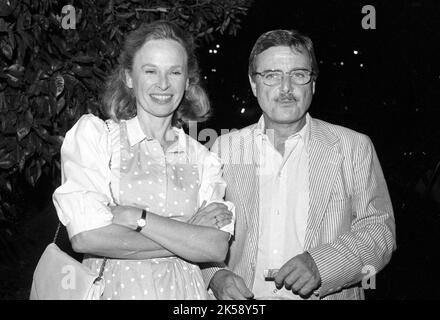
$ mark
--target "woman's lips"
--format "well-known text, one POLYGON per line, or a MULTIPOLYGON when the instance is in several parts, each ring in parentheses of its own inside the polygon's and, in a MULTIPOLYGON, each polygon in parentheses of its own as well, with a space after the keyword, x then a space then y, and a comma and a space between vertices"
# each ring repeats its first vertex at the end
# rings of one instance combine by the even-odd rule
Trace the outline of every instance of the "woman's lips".
POLYGON ((149 94, 150 98, 156 103, 161 104, 166 104, 170 102, 171 102, 173 95, 171 94, 149 94))

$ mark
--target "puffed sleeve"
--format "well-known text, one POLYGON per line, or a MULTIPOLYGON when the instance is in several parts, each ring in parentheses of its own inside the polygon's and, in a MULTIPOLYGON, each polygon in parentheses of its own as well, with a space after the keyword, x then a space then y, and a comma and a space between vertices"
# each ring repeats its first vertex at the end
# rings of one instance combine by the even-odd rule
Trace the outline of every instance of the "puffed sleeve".
POLYGON ((205 149, 202 153, 201 157, 202 161, 200 165, 202 169, 201 179, 201 183, 199 191, 199 206, 206 200, 208 204, 214 202, 224 203, 233 214, 233 218, 231 223, 220 229, 224 231, 228 232, 232 235, 234 234, 235 218, 235 207, 233 203, 229 201, 224 201, 223 199, 225 195, 226 183, 222 176, 223 171, 221 162, 216 154, 205 149))
POLYGON ((53 200, 59 219, 66 227, 70 238, 81 232, 106 226, 112 224, 112 215, 108 205, 112 203, 110 187, 110 170, 109 165, 111 154, 108 130, 104 121, 93 115, 83 115, 74 126, 67 132, 61 148, 61 164, 62 184, 54 191, 53 200))

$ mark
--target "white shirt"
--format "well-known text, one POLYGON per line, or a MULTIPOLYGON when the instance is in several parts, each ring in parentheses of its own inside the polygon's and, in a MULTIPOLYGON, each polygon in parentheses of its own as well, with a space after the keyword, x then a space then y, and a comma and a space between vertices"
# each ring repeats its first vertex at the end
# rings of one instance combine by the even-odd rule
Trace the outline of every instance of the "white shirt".
POLYGON ((309 184, 308 165, 309 157, 307 149, 310 132, 310 118, 307 113, 305 126, 298 132, 289 137, 285 142, 285 151, 283 156, 276 150, 271 139, 271 132, 265 132, 264 117, 260 118, 257 127, 255 140, 260 152, 259 193, 259 237, 256 270, 253 291, 255 297, 272 297, 294 299, 302 299, 297 295, 293 294, 290 290, 283 289, 277 290, 274 281, 265 281, 264 271, 268 269, 279 269, 289 260, 295 256, 304 252, 304 246, 309 204, 309 184))
MULTIPOLYGON (((120 161, 119 126, 113 123, 109 130, 105 122, 93 115, 89 114, 81 117, 78 121, 66 134, 61 150, 62 184, 54 191, 53 200, 59 219, 66 227, 70 238, 81 232, 106 226, 111 224, 113 216, 108 205, 115 205, 119 193, 120 161)), ((185 153, 190 163, 194 163, 198 167, 200 180, 199 195, 198 199, 199 205, 204 201, 225 203, 235 216, 235 208, 232 203, 222 201, 226 185, 222 177, 222 166, 217 156, 195 140, 188 137, 182 129, 174 128, 177 139, 177 149, 185 153)), ((127 121, 127 132, 130 145, 146 142, 152 138, 146 137, 140 126, 138 118, 135 117, 127 121)), ((233 234, 234 221, 221 229, 233 234)))

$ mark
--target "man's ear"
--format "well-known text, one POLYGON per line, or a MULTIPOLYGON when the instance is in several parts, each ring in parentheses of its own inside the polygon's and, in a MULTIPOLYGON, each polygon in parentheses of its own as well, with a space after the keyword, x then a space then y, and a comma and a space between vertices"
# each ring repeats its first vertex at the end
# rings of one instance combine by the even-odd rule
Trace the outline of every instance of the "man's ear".
POLYGON ((125 82, 127 86, 127 87, 132 89, 133 87, 133 83, 132 78, 129 71, 127 70, 125 70, 125 82))
POLYGON ((316 79, 312 80, 312 94, 316 93, 315 92, 315 90, 316 80, 314 80, 316 79))
POLYGON ((250 75, 248 75, 249 80, 251 87, 253 93, 255 97, 257 97, 256 90, 256 84, 250 75))

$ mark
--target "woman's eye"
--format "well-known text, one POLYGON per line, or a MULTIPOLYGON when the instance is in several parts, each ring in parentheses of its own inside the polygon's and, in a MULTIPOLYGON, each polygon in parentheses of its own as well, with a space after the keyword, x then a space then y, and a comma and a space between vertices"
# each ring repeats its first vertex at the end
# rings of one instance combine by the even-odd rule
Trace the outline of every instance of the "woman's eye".
POLYGON ((174 71, 173 70, 172 75, 180 75, 183 73, 180 71, 174 71))

